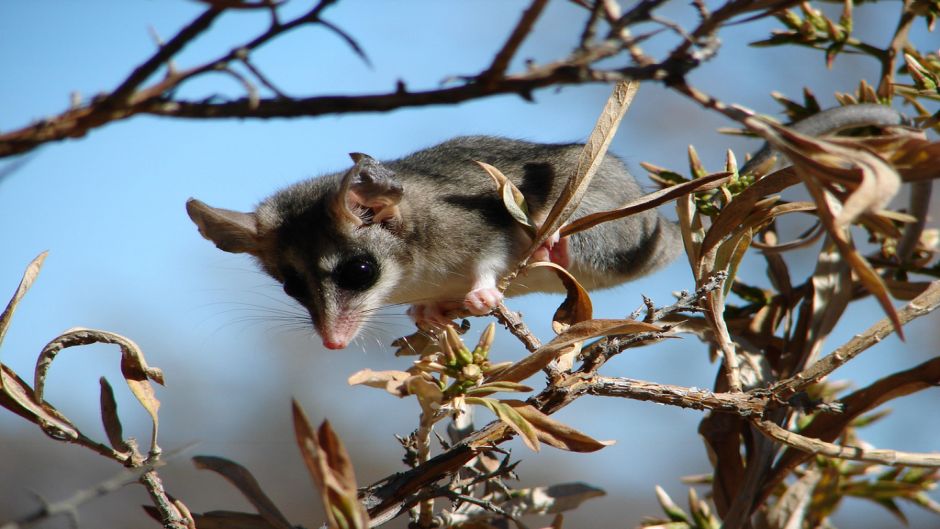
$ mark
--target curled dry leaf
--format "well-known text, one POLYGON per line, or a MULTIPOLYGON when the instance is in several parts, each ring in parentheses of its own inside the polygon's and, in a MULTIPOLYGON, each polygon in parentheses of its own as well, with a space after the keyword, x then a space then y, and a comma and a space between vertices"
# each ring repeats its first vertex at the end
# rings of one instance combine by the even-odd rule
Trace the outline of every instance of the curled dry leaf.
POLYGON ((538 438, 541 442, 560 449, 575 452, 593 452, 615 443, 611 441, 599 441, 571 427, 553 419, 529 404, 518 400, 502 400, 503 404, 512 407, 535 429, 538 438))
POLYGON ((45 346, 38 357, 35 369, 35 380, 34 385, 37 402, 43 403, 43 392, 47 373, 58 353, 66 348, 97 343, 115 344, 121 348, 121 371, 131 391, 150 416, 152 421, 151 453, 159 453, 159 448, 157 444, 159 402, 149 381, 152 380, 162 385, 164 381, 162 371, 148 365, 138 345, 128 338, 111 332, 82 328, 75 328, 64 333, 45 346))
POLYGON ((534 236, 536 231, 536 224, 530 216, 527 203, 523 194, 499 169, 489 164, 479 161, 474 161, 479 165, 491 176, 496 184, 504 205, 507 210, 514 219, 528 230, 530 234, 534 236))
POLYGON ((804 183, 817 205, 819 218, 846 261, 864 286, 877 300, 891 320, 900 338, 904 338, 903 331, 883 280, 862 255, 854 247, 846 227, 862 214, 879 210, 896 194, 900 184, 900 177, 884 159, 865 149, 845 147, 845 140, 840 144, 832 141, 806 136, 773 124, 765 124, 762 133, 771 145, 789 158, 796 173, 804 183), (850 192, 844 202, 840 202, 830 191, 835 185, 847 188, 850 192))
POLYGON ((219 474, 237 488, 242 494, 255 508, 268 527, 276 529, 292 529, 291 525, 285 517, 264 492, 255 478, 246 468, 234 462, 224 458, 211 456, 197 456, 192 459, 197 468, 210 470, 219 474))
POLYGON ((554 272, 562 282, 566 290, 566 298, 556 311, 553 317, 552 326, 557 335, 566 331, 571 325, 591 319, 593 311, 591 299, 588 293, 573 276, 564 268, 554 263, 542 261, 530 263, 526 269, 547 268, 554 272))
POLYGON ((315 433, 298 402, 293 401, 292 406, 295 435, 305 464, 320 494, 326 513, 329 528, 367 529, 369 525, 369 516, 357 497, 357 484, 349 456, 345 448, 332 429, 328 421, 324 421, 315 433))
POLYGON ((437 382, 424 373, 412 373, 392 370, 386 371, 374 371, 370 369, 364 369, 350 376, 347 382, 351 385, 364 385, 385 390, 391 394, 401 398, 411 395, 415 395, 425 413, 432 413, 438 409, 443 401, 443 392, 437 382))
POLYGON ((544 345, 525 358, 505 368, 493 373, 487 382, 498 381, 506 381, 519 382, 534 374, 546 366, 553 360, 580 342, 602 336, 614 336, 634 334, 644 332, 662 332, 662 328, 656 325, 629 319, 595 319, 574 324, 550 342, 544 345))
POLYGON ((873 152, 891 164, 905 182, 915 182, 940 178, 940 170, 935 162, 940 154, 940 142, 930 141, 923 130, 895 127, 889 133, 877 136, 852 138, 838 137, 828 139, 831 143, 853 149, 861 148, 873 152))

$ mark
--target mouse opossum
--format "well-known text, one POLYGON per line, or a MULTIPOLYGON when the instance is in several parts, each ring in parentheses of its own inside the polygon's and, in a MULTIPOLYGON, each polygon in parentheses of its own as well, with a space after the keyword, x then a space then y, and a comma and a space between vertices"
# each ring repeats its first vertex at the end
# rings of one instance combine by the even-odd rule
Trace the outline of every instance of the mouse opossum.
MULTIPOLYGON (((496 166, 524 193, 533 219, 543 220, 577 165, 582 144, 540 144, 495 137, 471 136, 453 139, 394 161, 379 162, 363 154, 352 154, 355 164, 350 171, 299 182, 264 200, 252 214, 211 207, 191 198, 186 209, 202 235, 225 251, 251 253, 267 273, 283 284, 284 291, 308 309, 312 322, 327 348, 345 348, 372 313, 386 304, 412 304, 411 314, 416 320, 443 321, 446 311, 463 306, 476 314, 486 314, 502 300, 495 283, 519 261, 531 240, 505 208, 493 182, 476 160, 496 166)), ((677 227, 652 210, 577 233, 551 250, 552 259, 563 264, 588 289, 606 288, 661 268, 678 255, 682 247, 677 227)), ((574 217, 616 208, 642 195, 640 187, 618 158, 606 155, 574 217)), ((547 272, 539 270, 515 280, 506 295, 537 291, 561 291, 561 284, 547 272)))
MULTIPOLYGON (((387 304, 411 304, 410 314, 418 321, 445 322, 448 310, 463 307, 475 314, 486 314, 502 300, 495 282, 519 261, 531 242, 522 227, 507 212, 490 177, 474 161, 481 161, 499 168, 525 195, 532 218, 542 221, 576 167, 582 144, 540 144, 495 137, 470 136, 457 138, 397 160, 381 163, 364 154, 352 154, 355 165, 349 170, 294 184, 263 201, 252 214, 214 208, 193 198, 187 202, 187 211, 202 235, 225 251, 252 254, 267 273, 283 284, 284 291, 308 309, 313 324, 328 349, 344 348, 376 310, 387 304)), ((678 228, 653 210, 578 232, 541 255, 565 266, 587 289, 606 288, 662 268, 677 256, 682 247, 678 228)), ((618 207, 642 195, 639 186, 618 158, 607 154, 573 218, 618 207)), ((796 131, 815 136, 866 125, 881 126, 908 124, 907 118, 893 109, 864 103, 823 111, 792 126, 796 131)), ((506 295, 537 291, 561 291, 560 283, 541 269, 514 281, 506 295)), ((763 163, 772 154, 767 144, 739 171, 744 175, 763 163)), ((913 197, 930 195, 928 183, 913 197)))

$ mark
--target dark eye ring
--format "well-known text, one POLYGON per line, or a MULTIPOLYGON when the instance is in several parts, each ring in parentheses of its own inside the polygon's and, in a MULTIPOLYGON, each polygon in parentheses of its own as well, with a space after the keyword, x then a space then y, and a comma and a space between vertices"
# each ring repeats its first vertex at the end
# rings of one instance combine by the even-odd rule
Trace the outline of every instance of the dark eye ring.
POLYGON ((353 257, 345 261, 335 268, 333 272, 333 279, 338 287, 346 290, 359 291, 363 291, 374 285, 378 278, 379 274, 379 267, 375 259, 367 255, 353 257))

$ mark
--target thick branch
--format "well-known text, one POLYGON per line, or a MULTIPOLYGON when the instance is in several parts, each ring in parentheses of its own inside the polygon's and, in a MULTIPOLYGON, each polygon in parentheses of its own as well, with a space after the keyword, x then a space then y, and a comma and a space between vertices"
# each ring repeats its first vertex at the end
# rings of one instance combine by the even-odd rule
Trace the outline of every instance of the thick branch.
POLYGON ((709 390, 649 382, 625 378, 605 377, 596 377, 588 383, 584 391, 590 395, 626 398, 643 401, 648 401, 697 410, 710 410, 735 413, 745 417, 762 415, 768 404, 767 396, 749 393, 716 393, 709 390))

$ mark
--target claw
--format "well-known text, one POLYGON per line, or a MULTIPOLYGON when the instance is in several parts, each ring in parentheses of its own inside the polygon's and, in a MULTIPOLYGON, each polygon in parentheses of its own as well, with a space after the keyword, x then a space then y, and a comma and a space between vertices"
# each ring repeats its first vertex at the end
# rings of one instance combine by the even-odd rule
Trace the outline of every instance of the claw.
POLYGON ((468 293, 464 300, 464 307, 475 315, 482 315, 487 314, 493 310, 503 299, 502 293, 494 287, 482 287, 475 289, 468 293))

